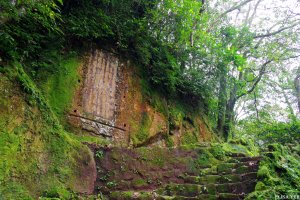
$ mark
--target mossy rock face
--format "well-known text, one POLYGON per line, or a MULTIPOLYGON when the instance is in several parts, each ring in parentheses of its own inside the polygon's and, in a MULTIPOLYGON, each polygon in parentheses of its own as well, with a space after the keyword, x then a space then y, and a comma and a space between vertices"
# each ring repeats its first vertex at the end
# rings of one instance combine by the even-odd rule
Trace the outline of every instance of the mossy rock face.
POLYGON ((89 184, 94 180, 93 174, 95 165, 92 165, 93 158, 89 149, 77 140, 73 138, 72 134, 67 132, 63 129, 52 108, 45 99, 42 93, 36 85, 26 73, 20 64, 16 63, 10 68, 11 72, 6 74, 0 74, 0 89, 1 93, 0 98, 1 105, 0 120, 0 150, 3 154, 0 155, 0 190, 1 198, 6 199, 36 199, 40 197, 57 196, 62 199, 68 199, 72 198, 73 194, 70 190, 89 193, 94 190, 93 183, 89 184), (9 187, 13 185, 14 191, 9 187), (6 92, 1 92, 4 87, 6 92), (18 198, 19 194, 22 198, 18 198), (81 185, 77 184, 80 181, 81 185))

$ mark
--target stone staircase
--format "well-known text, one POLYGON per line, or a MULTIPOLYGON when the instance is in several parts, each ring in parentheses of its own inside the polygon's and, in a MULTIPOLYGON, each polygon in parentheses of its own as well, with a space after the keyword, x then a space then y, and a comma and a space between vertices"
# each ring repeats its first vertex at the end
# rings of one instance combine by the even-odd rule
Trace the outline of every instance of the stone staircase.
POLYGON ((157 190, 157 193, 164 199, 168 199, 172 197, 175 199, 243 199, 245 195, 253 191, 255 187, 257 175, 258 167, 258 163, 261 157, 247 157, 245 156, 237 157, 233 155, 234 159, 221 163, 217 166, 216 170, 212 170, 208 173, 198 176, 189 175, 183 176, 184 184, 169 184, 164 187, 157 190))
POLYGON ((227 200, 243 199, 246 195, 254 190, 257 180, 258 165, 261 157, 249 157, 240 153, 227 153, 226 158, 221 161, 211 157, 212 163, 197 163, 197 159, 202 159, 204 154, 210 155, 210 147, 198 147, 194 149, 174 149, 172 150, 160 148, 155 150, 151 149, 135 150, 123 149, 115 149, 105 150, 104 157, 100 159, 96 159, 98 170, 98 177, 96 187, 97 192, 106 195, 111 199, 121 200, 124 199, 139 199, 143 200, 148 199, 175 199, 179 200, 184 199, 222 199, 227 200), (155 157, 159 160, 150 160, 155 157), (158 162, 161 157, 164 161, 158 162))

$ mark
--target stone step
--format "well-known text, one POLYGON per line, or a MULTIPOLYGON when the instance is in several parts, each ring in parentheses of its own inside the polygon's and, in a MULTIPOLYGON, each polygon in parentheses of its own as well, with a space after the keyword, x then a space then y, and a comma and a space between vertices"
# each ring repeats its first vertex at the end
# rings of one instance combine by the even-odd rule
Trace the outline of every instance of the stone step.
POLYGON ((235 194, 227 193, 221 193, 214 195, 204 194, 193 197, 177 196, 160 196, 157 198, 155 199, 160 200, 191 200, 195 199, 200 200, 238 200, 243 199, 244 195, 235 194))
POLYGON ((254 190, 257 179, 257 173, 260 160, 263 158, 259 156, 253 157, 249 157, 241 153, 226 154, 228 155, 222 159, 213 159, 212 162, 204 162, 198 161, 200 155, 206 153, 210 145, 204 144, 200 144, 192 147, 188 146, 183 146, 179 148, 157 150, 160 159, 164 161, 156 160, 157 155, 153 156, 151 151, 148 155, 143 151, 123 149, 108 150, 105 155, 104 161, 96 163, 102 168, 98 172, 98 177, 96 187, 103 195, 108 195, 109 199, 114 199, 118 200, 127 199, 139 199, 143 200, 164 199, 202 199, 206 200, 213 199, 222 199, 226 200, 243 199, 244 195, 248 194, 254 190), (106 183, 114 181, 115 185, 111 187, 106 183), (166 158, 172 158, 170 161, 166 158))
POLYGON ((185 183, 198 184, 205 184, 224 183, 231 183, 245 181, 251 180, 255 180, 257 177, 257 173, 255 172, 249 172, 251 173, 239 174, 233 174, 217 175, 213 175, 195 176, 183 176, 185 183))
POLYGON ((220 193, 224 193, 241 194, 248 193, 254 190, 256 182, 256 180, 249 180, 251 181, 246 181, 233 183, 215 184, 203 184, 205 185, 197 184, 170 184, 164 187, 157 190, 157 193, 161 195, 172 196, 177 196, 194 197, 205 194, 208 195, 216 195, 220 193))
POLYGON ((236 163, 232 162, 234 163, 227 162, 219 163, 222 164, 226 164, 224 165, 228 164, 230 166, 234 166, 232 167, 237 168, 241 166, 250 166, 259 164, 259 161, 255 160, 253 161, 240 161, 236 163))
POLYGON ((249 161, 251 162, 233 163, 222 163, 217 166, 217 173, 220 174, 229 174, 233 173, 238 174, 250 172, 254 172, 258 170, 258 166, 259 166, 257 162, 255 161, 249 161))
POLYGON ((236 169, 232 169, 231 173, 240 174, 248 173, 253 172, 257 172, 259 168, 259 165, 257 164, 250 166, 242 166, 236 169))
POLYGON ((231 158, 226 161, 228 163, 239 163, 241 162, 237 159, 235 158, 231 158))
POLYGON ((110 195, 110 199, 113 200, 154 200, 152 199, 159 200, 191 200, 195 199, 200 200, 236 200, 243 199, 244 195, 242 194, 223 193, 219 193, 214 195, 206 194, 201 194, 193 197, 189 196, 189 197, 177 195, 170 196, 166 195, 160 195, 152 191, 142 191, 138 192, 130 191, 115 191, 110 195))
POLYGON ((235 157, 246 157, 246 155, 242 153, 230 153, 230 155, 229 156, 234 158, 235 157))
POLYGON ((263 158, 260 156, 256 156, 254 157, 235 157, 235 159, 239 160, 241 162, 258 161, 259 161, 263 158))
POLYGON ((206 166, 202 165, 201 167, 198 167, 198 173, 195 171, 188 171, 186 172, 190 175, 198 175, 202 176, 207 175, 218 175, 235 173, 239 173, 253 172, 257 170, 258 170, 259 161, 247 161, 249 162, 245 162, 229 163, 227 162, 218 164, 215 166, 206 166), (248 172, 247 170, 248 168, 248 172))
POLYGON ((217 188, 217 192, 220 193, 226 193, 239 194, 248 193, 254 190, 257 180, 249 180, 251 181, 246 181, 235 183, 220 184, 216 186, 217 188))
POLYGON ((202 142, 195 144, 197 147, 211 147, 211 143, 207 142, 202 142))

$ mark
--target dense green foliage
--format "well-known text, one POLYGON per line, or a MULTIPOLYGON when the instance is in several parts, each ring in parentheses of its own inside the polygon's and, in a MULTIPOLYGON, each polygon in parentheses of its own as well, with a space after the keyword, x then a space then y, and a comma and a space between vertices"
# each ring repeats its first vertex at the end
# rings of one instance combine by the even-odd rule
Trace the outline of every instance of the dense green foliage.
POLYGON ((110 1, 65 1, 63 6, 46 1, 42 4, 35 2, 13 5, 8 1, 3 2, 4 15, 1 30, 1 55, 2 61, 14 60, 20 60, 28 65, 28 71, 34 74, 38 74, 40 70, 57 71, 54 69, 48 68, 50 63, 53 68, 53 63, 56 58, 50 55, 52 54, 51 49, 55 48, 58 54, 63 53, 65 48, 75 48, 81 45, 88 45, 92 42, 101 44, 102 47, 112 48, 116 52, 125 54, 146 70, 149 76, 149 81, 155 86, 159 86, 160 90, 175 95, 179 93, 196 100, 196 104, 200 97, 205 97, 208 91, 203 80, 204 75, 198 69, 187 69, 179 66, 187 62, 189 52, 194 54, 198 51, 202 51, 188 45, 189 41, 190 28, 182 32, 184 26, 186 29, 192 22, 198 18, 197 10, 201 6, 198 2, 182 8, 170 1, 166 3, 166 9, 171 8, 175 14, 173 19, 169 19, 164 10, 157 8, 157 2, 139 1, 124 1, 120 2, 110 1), (167 30, 161 30, 160 23, 169 23, 164 20, 174 20, 174 24, 170 25, 171 27, 166 26, 167 30), (176 39, 165 40, 168 34, 170 38, 176 35, 176 39), (20 8, 23 12, 18 15, 15 13, 20 13, 20 8), (186 12, 191 12, 187 16, 186 12))
POLYGON ((249 195, 246 199, 268 199, 279 198, 284 196, 287 198, 293 198, 291 197, 300 194, 299 187, 300 189, 300 175, 299 152, 299 144, 287 146, 283 146, 277 143, 268 146, 265 153, 264 160, 261 162, 260 167, 258 172, 258 176, 260 180, 257 184, 254 192, 249 195))
POLYGON ((266 144, 276 143, 280 143, 284 145, 290 143, 299 142, 300 140, 300 126, 299 121, 293 121, 288 123, 280 122, 269 123, 257 122, 245 121, 241 121, 239 126, 243 129, 239 133, 239 135, 244 135, 244 136, 253 138, 257 144, 263 146, 266 144))

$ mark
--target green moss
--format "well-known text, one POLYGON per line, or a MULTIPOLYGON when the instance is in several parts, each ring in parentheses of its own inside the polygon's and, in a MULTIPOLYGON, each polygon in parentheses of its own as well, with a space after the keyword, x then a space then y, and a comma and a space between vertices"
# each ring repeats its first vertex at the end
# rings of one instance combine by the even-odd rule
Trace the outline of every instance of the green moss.
POLYGON ((199 149, 198 151, 198 155, 197 159, 193 159, 188 165, 190 170, 199 173, 199 170, 203 171, 203 168, 208 168, 213 167, 211 166, 219 162, 218 161, 218 160, 214 158, 212 154, 210 153, 208 149, 199 149))
POLYGON ((158 93, 156 92, 152 92, 150 98, 149 97, 150 104, 156 111, 162 114, 166 117, 168 116, 168 112, 169 112, 166 98, 165 98, 158 93))
POLYGON ((134 145, 137 145, 141 143, 146 141, 148 139, 149 135, 150 128, 151 124, 151 120, 147 112, 143 112, 142 115, 141 123, 137 124, 133 122, 134 123, 131 123, 133 127, 133 130, 137 130, 136 131, 132 133, 132 138, 134 145))
POLYGON ((136 179, 132 181, 132 184, 137 187, 141 187, 146 186, 148 185, 147 181, 143 179, 136 179))
POLYGON ((72 197, 72 193, 64 188, 62 188, 59 186, 53 186, 53 187, 42 193, 42 197, 46 198, 50 198, 65 199, 71 199, 72 197))
POLYGON ((216 159, 221 160, 225 160, 226 158, 226 150, 225 152, 221 145, 214 145, 210 148, 210 152, 216 159))
POLYGON ((254 156, 258 155, 258 151, 252 151, 246 146, 239 144, 223 143, 221 145, 223 150, 228 154, 233 153, 242 153, 249 156, 254 156))
POLYGON ((30 195, 28 190, 23 186, 19 183, 18 183, 11 181, 6 183, 4 184, 6 185, 1 185, 0 183, 0 199, 5 199, 28 200, 33 200, 32 196, 30 195))
POLYGON ((192 132, 193 133, 188 132, 183 134, 181 144, 184 145, 189 145, 198 143, 198 137, 196 133, 192 132))
POLYGON ((241 166, 236 169, 236 173, 240 174, 244 174, 248 172, 249 172, 249 167, 245 166, 241 166))
POLYGON ((235 163, 222 163, 218 165, 217 168, 218 173, 230 173, 235 165, 235 163))
POLYGON ((199 177, 198 181, 202 184, 212 184, 217 183, 217 182, 220 178, 220 176, 216 175, 205 175, 207 176, 199 177))
POLYGON ((169 126, 170 130, 173 130, 177 128, 178 127, 180 127, 180 125, 182 122, 183 118, 185 114, 184 111, 183 112, 177 104, 174 105, 174 103, 169 109, 169 126))
POLYGON ((222 177, 218 180, 223 180, 221 181, 225 183, 228 182, 239 182, 240 180, 240 175, 233 174, 230 174, 226 175, 222 175, 222 177))
POLYGON ((69 136, 73 138, 72 139, 79 141, 82 143, 96 144, 102 146, 104 146, 110 144, 111 142, 104 138, 100 137, 95 137, 90 135, 84 134, 72 134, 69 136))
POLYGON ((128 191, 122 192, 116 191, 112 191, 110 195, 111 198, 114 199, 129 199, 133 197, 134 193, 133 191, 128 191))
POLYGON ((133 199, 148 200, 152 200, 153 198, 151 192, 145 192, 125 191, 122 192, 118 191, 113 191, 112 193, 111 191, 110 197, 111 199, 128 200, 133 199))
POLYGON ((217 191, 220 193, 227 193, 230 189, 230 185, 226 184, 221 184, 217 185, 217 191))
POLYGON ((258 171, 257 176, 261 178, 266 178, 270 176, 270 168, 269 170, 268 166, 264 165, 266 166, 261 166, 258 171))
POLYGON ((174 146, 174 142, 171 136, 168 135, 165 140, 166 144, 166 146, 170 148, 174 146))
POLYGON ((84 164, 86 157, 87 147, 83 146, 80 142, 69 136, 69 133, 65 132, 41 93, 32 80, 26 74, 19 64, 16 69, 11 68, 8 79, 2 74, 0 74, 0 92, 5 88, 6 93, 1 93, 0 97, 2 104, 2 109, 6 112, 0 112, 0 124, 1 128, 0 133, 0 198, 9 199, 37 199, 43 192, 54 193, 63 199, 70 199, 71 197, 69 190, 73 188, 74 182, 78 176, 78 165, 84 164), (18 80, 18 82, 13 82, 9 80, 18 80))
POLYGON ((254 192, 248 195, 247 199, 275 199, 275 195, 300 195, 300 190, 299 192, 300 184, 300 170, 299 156, 297 152, 293 152, 287 147, 283 146, 279 144, 272 144, 267 147, 270 152, 266 153, 263 160, 260 163, 260 167, 257 175, 260 180, 257 184, 254 192))
POLYGON ((243 138, 239 138, 237 139, 232 139, 228 141, 229 143, 234 144, 240 144, 246 146, 248 145, 248 141, 247 141, 243 138))
POLYGON ((165 188, 158 191, 158 193, 163 194, 170 196, 176 196, 174 195, 183 196, 188 196, 186 197, 196 196, 202 193, 202 188, 200 185, 192 184, 187 184, 183 185, 179 184, 170 184, 165 187, 165 188))
POLYGON ((49 103, 53 110, 59 117, 62 120, 65 113, 70 107, 75 90, 81 80, 80 80, 78 72, 78 68, 80 64, 80 61, 77 57, 73 56, 59 61, 54 65, 59 65, 54 67, 58 70, 52 74, 48 74, 47 77, 43 77, 40 82, 40 86, 45 96, 49 101, 49 103))
POLYGON ((255 187, 255 190, 258 191, 262 191, 267 189, 266 185, 264 183, 260 181, 258 182, 257 183, 255 187))

